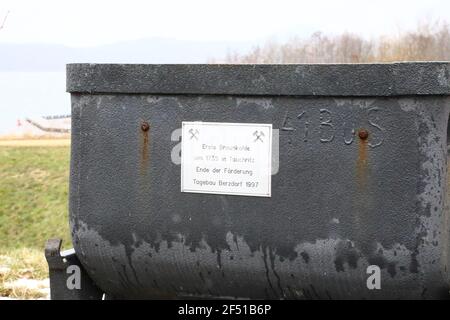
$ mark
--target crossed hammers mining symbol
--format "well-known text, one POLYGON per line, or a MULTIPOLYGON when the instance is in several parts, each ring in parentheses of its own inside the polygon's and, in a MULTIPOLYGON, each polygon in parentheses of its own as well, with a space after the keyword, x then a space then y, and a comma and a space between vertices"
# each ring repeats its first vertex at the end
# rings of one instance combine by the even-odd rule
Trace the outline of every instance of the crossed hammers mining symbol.
POLYGON ((194 129, 190 129, 189 132, 191 135, 190 139, 191 141, 194 137, 197 141, 198 139, 197 134, 198 136, 199 132, 196 128, 195 132, 194 129))
POLYGON ((253 141, 255 142, 259 140, 259 141, 264 142, 262 138, 263 137, 265 136, 263 132, 261 131, 257 132, 259 131, 256 131, 252 134, 257 138, 253 141))

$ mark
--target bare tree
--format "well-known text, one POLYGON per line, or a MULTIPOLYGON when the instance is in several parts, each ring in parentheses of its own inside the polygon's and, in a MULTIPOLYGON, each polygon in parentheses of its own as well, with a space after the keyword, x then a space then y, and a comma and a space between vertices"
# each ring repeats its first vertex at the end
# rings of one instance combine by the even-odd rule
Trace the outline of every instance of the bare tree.
POLYGON ((8 10, 4 18, 3 19, 2 23, 0 25, 0 30, 1 30, 3 29, 6 22, 7 18, 9 14, 9 12, 8 10))

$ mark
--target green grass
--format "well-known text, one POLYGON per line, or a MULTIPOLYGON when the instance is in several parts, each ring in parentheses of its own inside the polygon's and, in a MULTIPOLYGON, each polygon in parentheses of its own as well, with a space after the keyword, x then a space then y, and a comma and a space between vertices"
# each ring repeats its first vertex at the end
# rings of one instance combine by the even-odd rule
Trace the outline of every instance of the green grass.
POLYGON ((48 238, 58 237, 63 238, 64 243, 70 246, 68 220, 68 187, 70 147, 0 147, 0 252, 24 247, 43 250, 45 242, 48 238))
POLYGON ((0 296, 8 296, 12 298, 30 299, 43 297, 43 293, 29 288, 12 286, 17 279, 44 279, 48 277, 48 270, 44 255, 44 246, 47 239, 55 237, 62 238, 66 248, 71 246, 68 222, 68 188, 70 147, 40 147, 0 147, 0 296))

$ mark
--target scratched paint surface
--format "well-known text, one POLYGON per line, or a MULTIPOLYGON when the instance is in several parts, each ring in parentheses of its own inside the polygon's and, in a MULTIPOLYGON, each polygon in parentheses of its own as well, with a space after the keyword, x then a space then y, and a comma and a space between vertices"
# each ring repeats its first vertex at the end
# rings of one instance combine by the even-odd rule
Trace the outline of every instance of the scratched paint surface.
POLYGON ((118 297, 139 297, 210 296, 268 298, 318 298, 387 297, 394 298, 417 297, 439 297, 448 291, 448 257, 449 241, 448 212, 445 208, 447 118, 450 103, 448 98, 304 98, 270 97, 261 98, 210 96, 92 95, 72 94, 73 135, 70 208, 74 246, 82 263, 104 290, 118 297), (180 193, 180 166, 171 162, 171 152, 179 142, 171 140, 172 132, 181 126, 181 121, 272 123, 275 129, 280 129, 279 172, 272 177, 272 197, 266 199, 246 197, 180 193), (382 268, 383 290, 370 292, 366 287, 366 266, 376 264, 382 268), (360 128, 368 131, 368 139, 362 140, 358 134, 360 128), (141 132, 142 121, 149 122, 150 131, 141 132))

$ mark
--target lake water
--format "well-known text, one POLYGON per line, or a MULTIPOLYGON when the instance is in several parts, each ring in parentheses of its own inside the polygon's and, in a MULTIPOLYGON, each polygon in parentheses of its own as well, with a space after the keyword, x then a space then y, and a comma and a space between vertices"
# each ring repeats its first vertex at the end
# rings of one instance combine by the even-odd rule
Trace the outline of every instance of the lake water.
POLYGON ((17 119, 29 117, 70 114, 70 95, 65 92, 65 72, 0 72, 0 134, 8 134, 16 125, 17 119))

